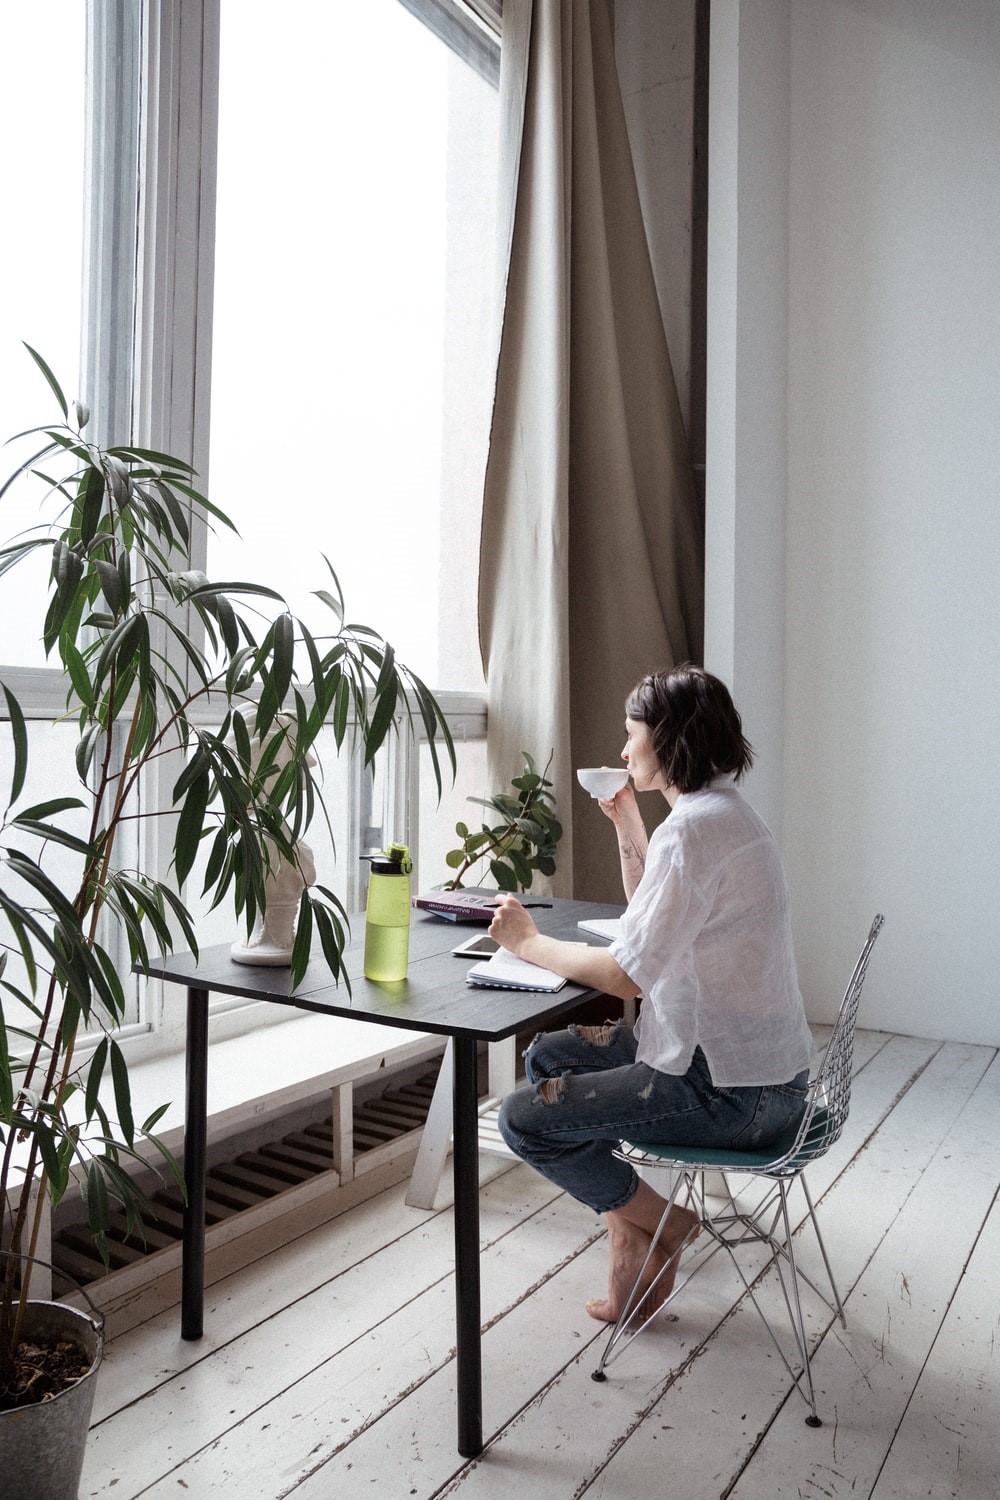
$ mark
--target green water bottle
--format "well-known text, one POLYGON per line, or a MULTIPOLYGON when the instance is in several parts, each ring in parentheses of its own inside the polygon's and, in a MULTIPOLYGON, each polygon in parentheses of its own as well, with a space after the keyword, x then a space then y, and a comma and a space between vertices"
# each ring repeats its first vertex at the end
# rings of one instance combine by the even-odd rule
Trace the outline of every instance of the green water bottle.
POLYGON ((368 886, 364 954, 364 976, 372 981, 395 982, 405 978, 407 972, 411 898, 410 879, 412 864, 408 847, 393 843, 387 850, 361 857, 371 862, 371 873, 368 886))

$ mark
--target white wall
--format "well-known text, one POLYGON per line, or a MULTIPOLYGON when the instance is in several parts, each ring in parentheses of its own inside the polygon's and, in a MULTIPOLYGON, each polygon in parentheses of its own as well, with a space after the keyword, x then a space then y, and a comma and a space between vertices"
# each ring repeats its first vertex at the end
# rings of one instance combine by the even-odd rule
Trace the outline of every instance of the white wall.
POLYGON ((851 0, 796 0, 792 6, 789 357, 789 460, 785 846, 794 890, 803 978, 819 994, 839 979, 838 952, 877 905, 886 909, 885 952, 878 967, 878 1023, 899 1032, 1000 1043, 1000 815, 992 781, 1000 756, 1000 685, 998 611, 1000 428, 1000 9, 995 0, 851 0))
POLYGON ((801 978, 812 1016, 829 1017, 874 909, 884 909, 888 922, 870 973, 865 1022, 898 1032, 1000 1043, 1000 817, 991 779, 1000 754, 1000 681, 996 593, 1000 543, 1000 255, 1000 5, 988 0, 714 0, 710 171, 722 170, 710 197, 709 413, 715 402, 716 436, 708 451, 710 641, 723 671, 730 637, 738 702, 742 657, 779 650, 773 612, 745 606, 759 570, 783 569, 783 697, 762 689, 750 673, 751 710, 772 714, 767 739, 783 735, 780 828, 792 895, 801 978), (763 413, 773 441, 787 441, 786 519, 781 539, 773 535, 773 497, 759 497, 753 455, 761 437, 739 421, 747 400, 763 413), (753 187, 774 144, 787 155, 787 271, 761 232, 753 187), (784 424, 773 399, 787 381, 784 424), (774 345, 787 318, 786 360, 774 345), (773 272, 769 306, 760 282, 773 272))
POLYGON ((780 840, 783 828, 783 727, 784 719, 787 342, 787 240, 789 143, 787 6, 784 0, 756 0, 752 25, 745 23, 745 5, 713 4, 710 47, 710 99, 706 463, 706 584, 705 665, 729 684, 755 752, 756 766, 747 786, 749 796, 780 840))

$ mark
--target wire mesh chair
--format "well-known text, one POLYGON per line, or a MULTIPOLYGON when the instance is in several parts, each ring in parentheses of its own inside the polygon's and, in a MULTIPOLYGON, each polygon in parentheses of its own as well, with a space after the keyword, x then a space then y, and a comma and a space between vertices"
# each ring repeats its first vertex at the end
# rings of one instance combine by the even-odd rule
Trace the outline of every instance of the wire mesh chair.
POLYGON ((810 1408, 807 1425, 822 1426, 817 1410, 799 1284, 805 1282, 846 1328, 846 1319, 803 1170, 827 1151, 841 1135, 849 1110, 854 1042, 858 1010, 870 954, 885 918, 876 914, 849 983, 821 1064, 810 1085, 801 1122, 778 1143, 760 1152, 623 1143, 616 1154, 635 1165, 668 1168, 674 1175, 667 1203, 649 1252, 591 1378, 603 1382, 606 1368, 720 1250, 727 1251, 794 1384, 810 1408), (661 1280, 675 1269, 683 1244, 648 1286, 643 1283, 649 1259, 673 1205, 680 1197, 698 1216, 703 1248, 684 1265, 686 1273, 659 1307, 649 1312, 650 1295, 661 1280), (762 1306, 752 1281, 746 1276, 738 1253, 744 1246, 764 1244, 771 1252, 767 1265, 775 1264, 794 1339, 791 1360, 762 1306), (805 1273, 796 1258, 788 1205, 789 1189, 799 1181, 832 1294, 832 1301, 805 1273), (760 1200, 747 1207, 747 1188, 732 1190, 728 1174, 749 1174, 768 1183, 760 1200), (725 1197, 720 1209, 707 1202, 705 1174, 723 1174, 725 1197))

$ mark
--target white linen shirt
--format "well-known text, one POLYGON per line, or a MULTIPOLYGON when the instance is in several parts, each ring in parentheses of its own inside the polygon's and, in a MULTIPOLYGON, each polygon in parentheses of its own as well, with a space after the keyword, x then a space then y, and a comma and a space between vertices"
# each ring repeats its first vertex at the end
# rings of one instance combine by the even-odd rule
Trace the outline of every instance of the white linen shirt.
POLYGON ((623 916, 621 934, 609 951, 645 996, 637 1026, 637 1060, 667 1074, 685 1074, 697 1046, 701 1046, 716 1087, 758 1086, 787 1083, 811 1063, 812 1045, 796 974, 785 881, 771 832, 727 777, 720 777, 698 792, 680 795, 667 819, 651 835, 644 874, 623 916))

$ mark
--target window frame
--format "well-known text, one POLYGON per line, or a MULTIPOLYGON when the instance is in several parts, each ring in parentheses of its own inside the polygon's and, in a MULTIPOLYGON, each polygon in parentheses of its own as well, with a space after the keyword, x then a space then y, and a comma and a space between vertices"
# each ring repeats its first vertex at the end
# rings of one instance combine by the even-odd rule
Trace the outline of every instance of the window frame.
POLYGON ((502 0, 398 0, 401 4, 481 76, 496 88, 499 82, 502 0))
MULTIPOLYGON (((100 437, 128 426, 134 442, 182 457, 207 477, 209 444, 221 0, 193 0, 180 7, 169 0, 143 0, 140 7, 108 6, 88 0, 87 63, 90 87, 86 127, 93 194, 85 237, 82 385, 92 396, 94 430, 100 437), (132 69, 136 88, 119 89, 122 67, 132 69)), ((139 1020, 117 1032, 133 1055, 152 1056, 182 1048, 186 1018, 181 992, 158 983, 139 984, 139 1020)), ((385 818, 418 851, 420 745, 426 737, 418 716, 412 741, 406 732, 393 737, 387 756, 385 818)), ((5 668, 4 675, 29 720, 55 720, 65 709, 65 685, 59 669, 5 668)), ((457 741, 486 739, 486 701, 483 693, 437 692, 457 741)), ((212 1038, 230 1036, 282 1018, 279 1009, 219 998, 211 1004, 212 1038)), ((143 822, 141 861, 160 879, 168 875, 170 847, 157 818, 143 822)), ((361 909, 364 881, 355 847, 338 856, 338 875, 348 909, 361 909)), ((142 797, 149 806, 167 807, 179 767, 164 760, 149 775, 142 797)), ((442 40, 468 32, 464 5, 400 1, 426 22, 429 11, 461 13, 463 23, 442 40)), ((191 565, 203 568, 208 553, 205 520, 192 515, 191 565)), ((355 755, 350 768, 352 810, 361 808, 366 770, 355 755)), ((158 645, 186 678, 190 667, 175 642, 165 634, 158 645)), ((476 0, 488 10, 496 0, 476 0)))

